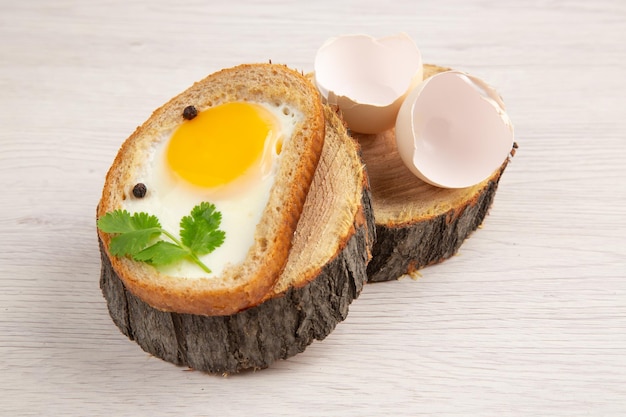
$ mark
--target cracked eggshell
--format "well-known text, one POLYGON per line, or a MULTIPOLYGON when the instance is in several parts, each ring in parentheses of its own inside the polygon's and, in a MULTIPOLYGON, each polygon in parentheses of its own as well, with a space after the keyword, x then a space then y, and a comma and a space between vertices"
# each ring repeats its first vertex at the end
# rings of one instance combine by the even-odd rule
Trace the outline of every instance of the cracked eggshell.
POLYGON ((461 188, 474 185, 488 178, 504 162, 512 148, 514 138, 513 127, 505 111, 504 103, 495 90, 480 79, 459 71, 447 71, 428 78, 408 95, 401 107, 396 122, 396 141, 399 153, 406 166, 419 178, 433 185, 446 188, 461 188))
POLYGON ((338 106, 349 129, 362 133, 378 133, 393 127, 400 107, 408 92, 423 80, 423 66, 420 52, 413 41, 405 33, 395 35, 377 39, 366 35, 346 35, 330 39, 321 46, 315 57, 314 70, 315 84, 328 104, 338 106))

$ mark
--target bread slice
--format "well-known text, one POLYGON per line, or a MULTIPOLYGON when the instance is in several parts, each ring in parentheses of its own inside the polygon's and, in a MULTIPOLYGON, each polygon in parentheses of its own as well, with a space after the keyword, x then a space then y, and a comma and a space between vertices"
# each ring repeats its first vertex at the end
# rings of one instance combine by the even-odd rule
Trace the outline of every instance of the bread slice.
POLYGON ((114 270, 129 291, 153 307, 161 310, 202 315, 227 315, 257 305, 274 286, 286 262, 296 228, 323 146, 325 128, 323 110, 317 90, 301 74, 282 65, 262 64, 249 64, 223 70, 213 74, 198 82, 160 108, 123 143, 107 175, 97 213, 98 218, 120 207, 134 185, 150 150, 165 135, 172 131, 183 122, 183 108, 193 104, 199 111, 230 101, 247 101, 285 104, 300 111, 305 117, 297 126, 291 138, 283 144, 276 178, 260 223, 256 226, 255 241, 243 263, 226 269, 217 277, 195 279, 179 278, 165 275, 149 265, 132 261, 128 258, 110 256, 108 252, 110 236, 99 231, 102 247, 114 270))
POLYGON ((374 224, 370 201, 368 180, 359 156, 358 145, 347 133, 341 121, 331 109, 325 107, 326 137, 320 160, 295 233, 287 264, 274 287, 261 304, 235 314, 222 316, 209 316, 160 311, 126 290, 116 271, 111 267, 110 258, 103 252, 101 284, 112 318, 122 332, 135 341, 146 351, 167 361, 207 372, 228 374, 244 370, 265 368, 278 359, 284 359, 303 351, 314 340, 322 340, 347 316, 350 303, 358 296, 367 278, 366 269, 374 239, 374 224))
MULTIPOLYGON (((464 189, 444 189, 427 184, 412 174, 402 161, 396 148, 394 129, 373 135, 354 134, 362 148, 362 156, 371 182, 372 202, 375 217, 377 239, 373 251, 373 257, 368 266, 369 282, 394 280, 406 274, 415 276, 420 268, 443 261, 456 253, 464 241, 483 221, 493 201, 501 175, 509 162, 509 157, 489 178, 478 184, 464 189)), ((448 69, 432 65, 424 65, 424 79, 448 69)))

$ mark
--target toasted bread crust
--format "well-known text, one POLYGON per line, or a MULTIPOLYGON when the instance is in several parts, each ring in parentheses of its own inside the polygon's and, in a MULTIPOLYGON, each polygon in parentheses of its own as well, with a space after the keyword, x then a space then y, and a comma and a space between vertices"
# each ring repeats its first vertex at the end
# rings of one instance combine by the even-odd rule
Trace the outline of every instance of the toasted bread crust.
POLYGON ((359 145, 347 132, 343 122, 331 107, 324 106, 326 125, 326 138, 321 158, 313 181, 313 185, 307 197, 304 210, 294 237, 294 243, 288 261, 280 278, 271 292, 266 295, 265 299, 275 297, 290 289, 303 287, 318 277, 329 262, 339 256, 358 229, 365 228, 367 243, 372 246, 374 238, 374 227, 369 198, 369 181, 359 154, 359 145))
POLYGON ((223 70, 208 76, 155 111, 122 145, 107 175, 102 195, 97 211, 97 218, 120 207, 131 185, 133 169, 142 163, 147 151, 162 133, 171 131, 183 121, 182 110, 191 103, 200 110, 231 101, 261 101, 271 103, 285 103, 301 111, 305 119, 296 129, 291 139, 284 144, 275 183, 272 187, 269 200, 255 234, 255 242, 242 265, 226 270, 220 277, 191 279, 166 276, 150 266, 108 254, 109 237, 106 233, 98 232, 113 266, 128 290, 147 303, 160 310, 203 315, 228 315, 256 305, 271 289, 279 277, 287 259, 292 240, 323 146, 325 130, 323 111, 318 92, 308 80, 300 74, 282 65, 262 64, 247 64, 223 70))

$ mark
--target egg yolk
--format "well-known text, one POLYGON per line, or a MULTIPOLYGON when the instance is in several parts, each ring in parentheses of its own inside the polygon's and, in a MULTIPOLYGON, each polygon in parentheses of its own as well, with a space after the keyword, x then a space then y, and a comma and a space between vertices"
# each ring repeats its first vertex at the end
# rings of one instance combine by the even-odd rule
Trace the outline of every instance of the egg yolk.
POLYGON ((279 122, 271 112, 258 104, 243 102, 232 102, 213 107, 198 113, 196 117, 180 125, 171 138, 166 154, 168 163, 172 170, 189 183, 203 187, 215 187, 228 184, 239 177, 255 165, 261 166, 261 161, 267 141, 272 141, 279 133, 279 122))

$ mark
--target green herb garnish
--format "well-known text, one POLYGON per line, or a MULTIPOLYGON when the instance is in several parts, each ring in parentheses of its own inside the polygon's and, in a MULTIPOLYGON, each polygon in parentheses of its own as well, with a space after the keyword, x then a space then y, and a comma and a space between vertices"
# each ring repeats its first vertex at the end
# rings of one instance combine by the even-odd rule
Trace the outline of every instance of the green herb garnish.
POLYGON ((145 262, 155 266, 161 266, 180 261, 185 258, 190 260, 208 273, 212 272, 198 257, 210 253, 222 244, 225 238, 225 232, 219 229, 222 216, 212 203, 203 202, 193 208, 189 216, 182 217, 180 224, 180 239, 162 228, 157 217, 144 212, 131 214, 125 210, 117 210, 107 213, 98 220, 97 225, 101 231, 114 235, 111 239, 109 246, 110 253, 115 256, 128 256, 137 261, 145 262), (160 235, 165 235, 170 241, 160 240, 160 235))

